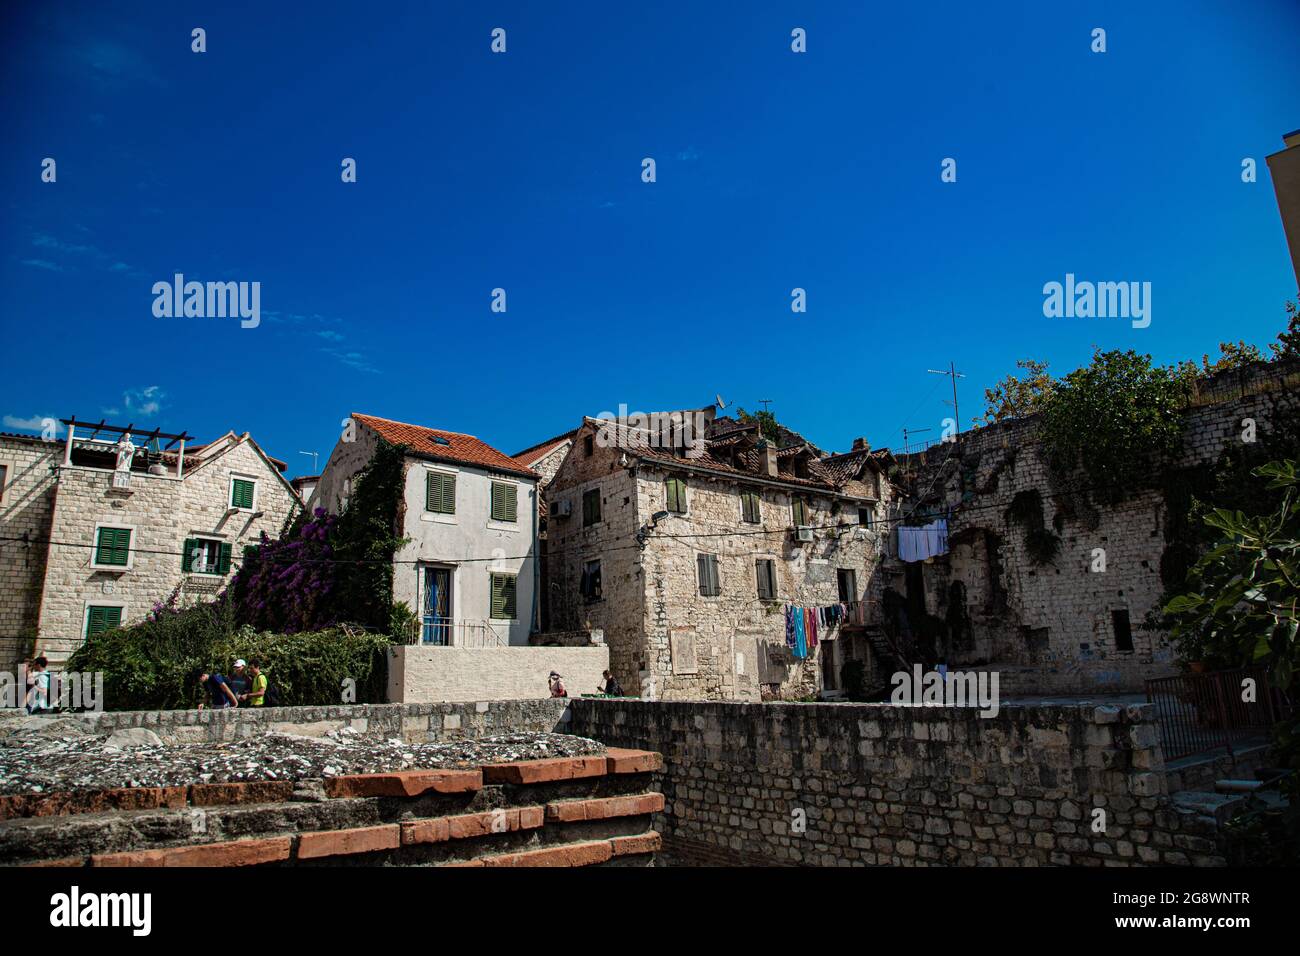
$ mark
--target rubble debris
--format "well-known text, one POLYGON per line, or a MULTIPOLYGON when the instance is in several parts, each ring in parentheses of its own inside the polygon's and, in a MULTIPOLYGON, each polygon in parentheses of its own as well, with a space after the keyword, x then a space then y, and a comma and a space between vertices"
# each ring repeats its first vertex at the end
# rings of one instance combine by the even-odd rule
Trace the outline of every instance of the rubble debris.
POLYGON ((0 735, 0 795, 121 788, 180 786, 189 784, 303 779, 411 769, 468 768, 493 763, 600 754, 606 747, 588 738, 548 733, 517 733, 438 743, 410 743, 399 739, 379 740, 344 727, 317 738, 273 732, 221 743, 161 744, 153 733, 118 731, 111 735, 75 733, 51 720, 48 727, 0 735))

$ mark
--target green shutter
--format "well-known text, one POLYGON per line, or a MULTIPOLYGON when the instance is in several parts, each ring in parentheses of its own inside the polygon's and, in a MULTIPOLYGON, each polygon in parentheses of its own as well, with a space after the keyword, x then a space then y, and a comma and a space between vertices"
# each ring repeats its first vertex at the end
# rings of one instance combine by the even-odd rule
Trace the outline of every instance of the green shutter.
POLYGON ((431 472, 426 475, 426 510, 431 512, 451 514, 455 514, 455 476, 431 472))
POLYGON ((792 508, 794 521, 796 525, 807 525, 807 514, 805 501, 801 498, 796 497, 793 500, 792 508))
POLYGON ((491 617, 495 619, 514 619, 516 615, 516 577, 509 575, 503 575, 491 574, 491 617))
POLYGON ((248 510, 253 509, 254 485, 252 481, 237 478, 232 480, 231 507, 248 510))
POLYGON ((91 606, 89 610, 87 622, 86 636, 89 638, 121 625, 122 607, 91 606))
POLYGON ((584 527, 600 522, 600 493, 598 488, 589 490, 583 494, 583 519, 584 527))
POLYGON ((515 522, 517 518, 517 487, 512 484, 493 482, 491 486, 491 520, 506 522, 515 522))
POLYGON ((193 571, 193 564, 197 543, 196 539, 186 539, 183 546, 182 561, 182 571, 188 573, 193 571))
POLYGON ((227 542, 222 542, 219 546, 219 552, 217 568, 217 573, 223 575, 228 574, 230 570, 231 560, 231 544, 227 542))
POLYGON ((96 546, 95 559, 95 564, 126 567, 128 563, 130 546, 130 529, 125 529, 101 527, 98 531, 96 546))
POLYGON ((757 494, 751 492, 742 494, 742 500, 743 520, 749 523, 759 523, 761 514, 759 503, 759 498, 757 494))
POLYGON ((686 498, 684 482, 676 478, 671 478, 666 480, 667 494, 667 510, 676 513, 684 513, 686 509, 686 498))

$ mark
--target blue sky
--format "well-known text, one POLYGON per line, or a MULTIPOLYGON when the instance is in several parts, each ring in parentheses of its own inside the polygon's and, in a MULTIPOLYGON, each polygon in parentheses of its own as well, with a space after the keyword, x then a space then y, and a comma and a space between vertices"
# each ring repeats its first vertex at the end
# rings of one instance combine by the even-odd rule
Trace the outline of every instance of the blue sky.
POLYGON ((0 75, 7 148, 0 155, 0 316, 10 348, 0 399, 5 431, 42 416, 103 417, 208 437, 247 430, 296 474, 312 469, 301 449, 328 455, 350 410, 475 434, 509 453, 575 426, 583 414, 702 406, 719 395, 752 410, 767 398, 780 419, 831 450, 863 434, 875 447, 900 443, 902 427, 939 429, 948 381, 925 370, 958 363, 964 421, 982 408, 982 390, 1029 356, 1063 372, 1086 361, 1093 347, 1137 348, 1164 362, 1214 351, 1220 339, 1272 340, 1297 289, 1264 159, 1300 121, 1300 3, 1262 0, 1255 3, 537 4, 8 3, 2 14, 0 75), (1152 325, 1135 330, 1123 319, 1045 319, 1042 286, 1070 272, 1085 280, 1152 282, 1152 325), (152 285, 179 272, 196 281, 260 281, 262 324, 253 330, 232 319, 154 317, 152 285), (1242 158, 1258 161, 1258 183, 1241 183, 1242 158), (340 182, 342 158, 357 159, 357 183, 340 182), (792 288, 807 289, 807 313, 790 311, 792 288), (792 28, 806 29, 808 53, 790 51, 792 28), (57 183, 41 183, 42 158, 56 158, 57 183), (192 28, 207 30, 207 53, 191 53, 192 28), (1090 52, 1092 28, 1107 30, 1107 52, 1090 52), (489 51, 494 27, 506 29, 507 53, 489 51), (641 182, 642 158, 657 160, 657 182, 641 182), (940 182, 945 157, 957 159, 957 182, 940 182), (507 313, 489 310, 496 287, 506 289, 507 313))

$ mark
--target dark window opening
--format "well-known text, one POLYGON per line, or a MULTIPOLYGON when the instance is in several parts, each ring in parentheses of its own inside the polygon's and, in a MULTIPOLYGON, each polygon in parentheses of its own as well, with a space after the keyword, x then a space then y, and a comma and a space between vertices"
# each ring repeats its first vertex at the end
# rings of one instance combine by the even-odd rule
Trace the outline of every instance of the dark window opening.
POLYGON ((1112 610, 1112 619, 1116 650, 1123 652, 1130 652, 1134 650, 1129 613, 1126 609, 1112 610))
POLYGON ((580 587, 581 593, 586 602, 591 603, 602 599, 601 564, 599 560, 585 562, 580 587))

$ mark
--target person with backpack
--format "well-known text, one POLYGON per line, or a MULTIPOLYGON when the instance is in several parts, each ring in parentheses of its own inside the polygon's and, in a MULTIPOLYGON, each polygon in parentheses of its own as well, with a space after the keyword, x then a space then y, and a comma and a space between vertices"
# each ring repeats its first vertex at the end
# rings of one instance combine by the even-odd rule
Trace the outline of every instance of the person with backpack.
POLYGON ((268 677, 262 673, 259 661, 253 660, 247 664, 248 671, 251 676, 251 689, 241 697, 249 705, 255 707, 265 706, 268 693, 268 677))

